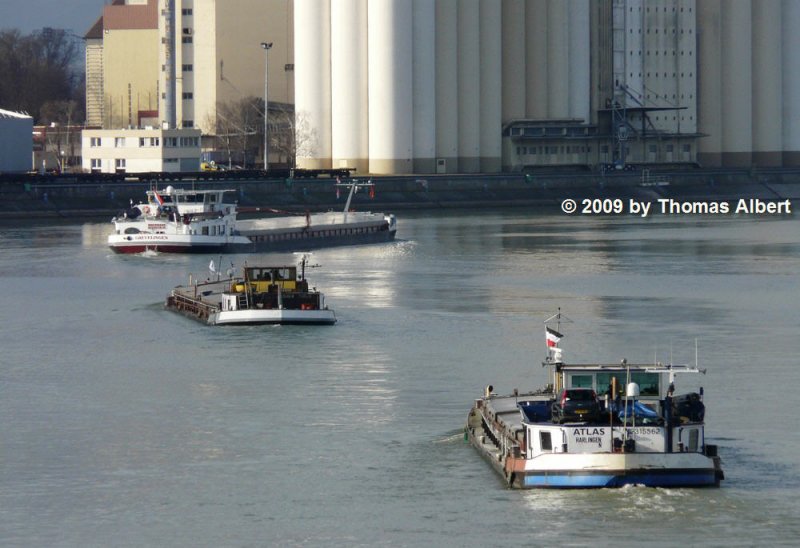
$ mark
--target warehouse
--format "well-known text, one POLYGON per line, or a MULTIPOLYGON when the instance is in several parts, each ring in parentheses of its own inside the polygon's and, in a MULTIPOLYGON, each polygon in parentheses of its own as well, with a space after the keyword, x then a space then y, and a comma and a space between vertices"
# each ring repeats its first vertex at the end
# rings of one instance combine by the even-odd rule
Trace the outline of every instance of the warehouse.
POLYGON ((33 144, 33 118, 26 114, 0 109, 0 172, 4 173, 25 172, 31 170, 32 166, 33 144))

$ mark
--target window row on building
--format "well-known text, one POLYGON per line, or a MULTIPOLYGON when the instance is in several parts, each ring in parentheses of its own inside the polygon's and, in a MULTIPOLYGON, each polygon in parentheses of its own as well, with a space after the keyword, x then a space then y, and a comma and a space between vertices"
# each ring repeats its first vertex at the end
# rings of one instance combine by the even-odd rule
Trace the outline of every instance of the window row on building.
MULTIPOLYGON (((200 147, 200 137, 164 137, 164 148, 200 147)), ((160 147, 160 137, 138 137, 138 148, 153 147, 160 147)), ((113 137, 114 148, 125 148, 129 140, 135 143, 137 138, 113 137)), ((101 137, 91 137, 89 140, 90 148, 98 148, 103 146, 103 142, 101 137)))

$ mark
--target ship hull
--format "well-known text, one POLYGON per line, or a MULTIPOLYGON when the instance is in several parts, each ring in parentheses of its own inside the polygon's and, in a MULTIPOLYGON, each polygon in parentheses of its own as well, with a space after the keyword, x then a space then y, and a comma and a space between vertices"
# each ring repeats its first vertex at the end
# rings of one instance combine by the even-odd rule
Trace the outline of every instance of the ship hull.
POLYGON ((532 459, 527 459, 501 455, 494 444, 483 435, 476 435, 479 431, 468 431, 468 439, 483 457, 488 460, 511 488, 530 489, 542 488, 551 489, 617 488, 632 485, 651 487, 718 487, 723 474, 714 458, 695 453, 613 454, 559 454, 545 455, 532 459))
POLYGON ((234 241, 227 240, 220 238, 165 234, 110 235, 108 239, 109 247, 117 254, 135 254, 147 251, 156 251, 162 253, 241 253, 283 251, 297 251, 329 247, 383 243, 395 240, 396 230, 383 225, 358 232, 357 229, 341 228, 333 230, 314 230, 298 229, 279 231, 255 231, 250 234, 236 237, 234 241))
POLYGON ((272 310, 256 310, 224 311, 209 315, 208 323, 212 325, 266 325, 270 324, 287 325, 332 325, 337 322, 333 310, 298 310, 274 309, 272 310))

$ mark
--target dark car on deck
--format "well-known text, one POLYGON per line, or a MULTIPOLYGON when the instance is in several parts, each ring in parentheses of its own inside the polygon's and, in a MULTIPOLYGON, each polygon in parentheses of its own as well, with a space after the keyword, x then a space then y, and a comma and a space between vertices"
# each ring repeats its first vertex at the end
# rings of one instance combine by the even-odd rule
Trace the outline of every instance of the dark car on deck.
POLYGON ((600 419, 601 409, 594 390, 582 388, 574 388, 572 389, 564 389, 557 400, 553 403, 551 409, 552 421, 559 424, 566 422, 593 422, 600 419))

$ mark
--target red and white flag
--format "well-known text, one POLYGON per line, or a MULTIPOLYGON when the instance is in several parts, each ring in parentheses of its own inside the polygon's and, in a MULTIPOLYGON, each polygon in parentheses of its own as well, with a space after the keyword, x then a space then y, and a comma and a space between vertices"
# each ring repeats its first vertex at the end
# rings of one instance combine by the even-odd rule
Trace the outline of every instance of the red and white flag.
POLYGON ((551 328, 546 326, 546 342, 548 347, 556 347, 558 343, 561 339, 563 335, 551 328))

